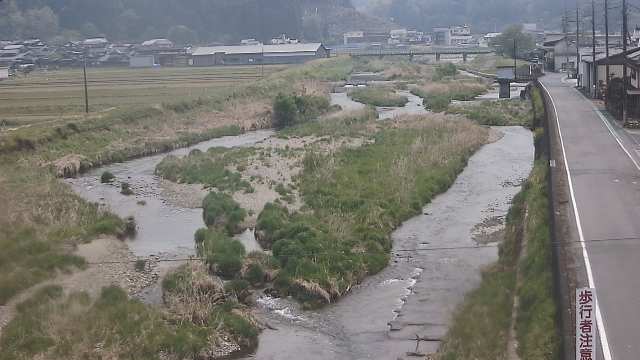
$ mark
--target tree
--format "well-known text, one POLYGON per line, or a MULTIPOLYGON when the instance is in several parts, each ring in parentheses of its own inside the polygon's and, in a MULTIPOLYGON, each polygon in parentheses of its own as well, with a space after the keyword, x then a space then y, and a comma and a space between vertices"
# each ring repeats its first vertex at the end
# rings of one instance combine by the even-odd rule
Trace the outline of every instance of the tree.
POLYGON ((188 27, 184 25, 178 25, 170 28, 167 35, 168 39, 178 45, 184 45, 193 44, 197 42, 197 34, 192 30, 188 27))
POLYGON ((101 34, 99 30, 94 24, 90 22, 86 22, 81 28, 80 31, 84 36, 90 38, 97 37, 101 34))
POLYGON ((309 14, 304 16, 302 20, 303 32, 303 38, 307 41, 321 41, 323 36, 323 32, 324 27, 322 18, 316 14, 309 14))
POLYGON ((58 18, 51 8, 45 5, 45 7, 27 10, 24 14, 25 26, 22 36, 30 38, 49 38, 57 34, 58 30, 58 18))
POLYGON ((522 32, 522 25, 511 25, 500 35, 495 38, 491 45, 496 48, 496 51, 506 56, 514 57, 514 39, 517 47, 517 52, 516 56, 522 56, 522 54, 535 48, 535 41, 531 36, 522 32))
POLYGON ((282 128, 294 125, 298 120, 298 110, 295 99, 293 96, 286 95, 282 94, 278 94, 274 101, 273 106, 273 126, 277 128, 282 128))

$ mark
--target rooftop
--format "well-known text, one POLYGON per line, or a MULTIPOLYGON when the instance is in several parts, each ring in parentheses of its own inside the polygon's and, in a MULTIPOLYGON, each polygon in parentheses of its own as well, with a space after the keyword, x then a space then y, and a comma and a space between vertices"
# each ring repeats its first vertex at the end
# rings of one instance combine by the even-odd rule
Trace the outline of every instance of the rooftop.
POLYGON ((287 44, 265 45, 239 45, 223 46, 201 47, 196 48, 193 52, 193 56, 210 55, 217 53, 222 53, 231 55, 236 54, 246 54, 269 53, 281 53, 304 52, 316 52, 323 45, 320 43, 299 43, 297 44, 287 44))

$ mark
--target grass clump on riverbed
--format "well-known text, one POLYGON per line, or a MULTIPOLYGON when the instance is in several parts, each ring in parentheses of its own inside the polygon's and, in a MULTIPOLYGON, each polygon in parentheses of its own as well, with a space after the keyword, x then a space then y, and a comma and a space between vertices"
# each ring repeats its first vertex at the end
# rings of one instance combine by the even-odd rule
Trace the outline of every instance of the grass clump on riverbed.
POLYGON ((215 188, 222 191, 229 191, 234 192, 240 190, 251 193, 253 189, 249 182, 243 180, 240 174, 230 169, 232 167, 246 167, 248 157, 255 153, 255 149, 251 148, 243 148, 231 149, 227 148, 213 147, 204 152, 197 150, 191 151, 189 155, 181 158, 176 156, 167 156, 156 166, 155 173, 160 176, 168 180, 179 183, 200 184, 215 188))
POLYGON ((392 88, 380 87, 369 87, 365 88, 358 88, 350 91, 349 96, 355 101, 369 105, 380 107, 404 107, 408 102, 408 98, 405 96, 397 95, 392 88))
POLYGON ((518 126, 533 127, 533 121, 531 107, 531 102, 516 99, 510 100, 501 100, 497 101, 487 100, 476 103, 468 104, 461 104, 449 106, 447 113, 461 114, 472 120, 477 122, 482 125, 497 126, 518 126))
POLYGON ((330 107, 330 103, 326 96, 302 95, 303 96, 294 95, 286 95, 281 93, 274 99, 272 121, 274 127, 280 129, 292 126, 312 120, 329 111, 330 107))
POLYGON ((272 243, 273 253, 283 268, 276 280, 278 287, 311 305, 329 302, 346 292, 366 275, 380 271, 387 263, 391 231, 403 221, 416 214, 437 194, 447 189, 465 165, 468 158, 487 138, 487 131, 467 121, 443 116, 404 117, 384 124, 374 136, 374 142, 358 148, 346 148, 331 154, 309 151, 303 161, 304 169, 299 182, 299 188, 308 211, 304 213, 290 213, 274 205, 268 206, 258 219, 260 236, 272 243))
POLYGON ((452 100, 463 101, 471 100, 487 91, 488 89, 487 85, 477 80, 453 80, 442 82, 430 82, 418 86, 414 86, 410 89, 411 93, 424 99, 425 108, 434 112, 439 112, 446 111, 452 100))
POLYGON ((337 116, 328 117, 321 120, 311 121, 288 128, 283 129, 278 132, 279 137, 288 137, 295 136, 299 137, 312 136, 320 137, 329 136, 336 138, 341 137, 349 137, 353 138, 363 136, 371 136, 376 130, 377 126, 373 120, 376 120, 377 114, 375 108, 369 107, 365 109, 353 111, 337 116))

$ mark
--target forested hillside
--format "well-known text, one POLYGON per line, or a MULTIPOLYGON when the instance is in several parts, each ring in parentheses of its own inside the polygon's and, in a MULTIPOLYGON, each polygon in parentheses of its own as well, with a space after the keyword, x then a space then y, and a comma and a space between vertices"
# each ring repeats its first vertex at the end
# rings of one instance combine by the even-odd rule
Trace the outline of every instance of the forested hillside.
POLYGON ((495 29, 499 31, 507 25, 513 23, 531 22, 543 24, 551 28, 559 28, 562 5, 562 1, 548 0, 540 0, 536 1, 526 0, 391 0, 352 0, 353 5, 359 10, 366 13, 384 18, 391 19, 399 24, 426 30, 436 26, 444 26, 452 24, 470 24, 474 26, 474 30, 490 32, 495 29))
POLYGON ((318 40, 334 37, 341 31, 365 27, 378 26, 379 22, 356 12, 351 5, 350 0, 184 0, 177 1, 163 0, 5 0, 0 2, 0 39, 12 39, 33 37, 54 38, 63 40, 88 36, 106 36, 113 40, 134 41, 158 37, 170 37, 189 42, 234 42, 240 39, 253 37, 266 40, 284 33, 291 37, 318 40))

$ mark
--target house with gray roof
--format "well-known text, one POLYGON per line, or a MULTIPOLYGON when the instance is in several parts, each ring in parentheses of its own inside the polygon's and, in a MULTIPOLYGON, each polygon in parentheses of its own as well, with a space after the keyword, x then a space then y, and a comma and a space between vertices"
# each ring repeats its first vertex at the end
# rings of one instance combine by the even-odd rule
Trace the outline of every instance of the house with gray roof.
POLYGON ((194 66, 235 65, 278 64, 288 64, 303 63, 310 60, 329 57, 329 51, 322 43, 292 43, 290 44, 276 44, 262 45, 264 44, 199 47, 193 50, 192 55, 192 62, 194 66))

